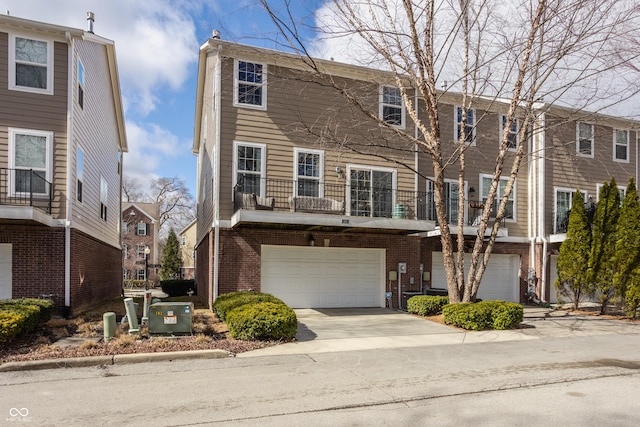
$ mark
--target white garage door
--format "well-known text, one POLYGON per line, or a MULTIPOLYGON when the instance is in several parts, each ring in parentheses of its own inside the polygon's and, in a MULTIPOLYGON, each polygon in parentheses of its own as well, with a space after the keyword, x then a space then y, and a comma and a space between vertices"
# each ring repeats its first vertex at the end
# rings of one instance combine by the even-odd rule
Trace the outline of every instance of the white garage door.
POLYGON ((263 245, 261 260, 261 291, 275 295, 292 308, 331 308, 354 307, 384 307, 384 291, 385 249, 360 249, 348 248, 275 246, 263 245))
POLYGON ((0 300, 5 299, 12 299, 12 244, 0 244, 0 300))
MULTIPOLYGON (((519 255, 503 254, 492 254, 480 284, 477 297, 483 300, 502 300, 506 301, 519 302, 519 271, 520 259, 519 255)), ((440 252, 432 252, 432 279, 433 287, 446 288, 446 276, 443 263, 443 254, 440 252)), ((468 263, 468 257, 465 262, 468 263)))

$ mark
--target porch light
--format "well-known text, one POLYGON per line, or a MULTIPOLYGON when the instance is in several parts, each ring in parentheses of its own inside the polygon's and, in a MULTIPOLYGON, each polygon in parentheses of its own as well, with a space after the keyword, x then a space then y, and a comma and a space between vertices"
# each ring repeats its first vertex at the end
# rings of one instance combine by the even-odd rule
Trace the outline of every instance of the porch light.
POLYGON ((308 238, 309 244, 309 246, 315 246, 315 239, 311 233, 308 238))

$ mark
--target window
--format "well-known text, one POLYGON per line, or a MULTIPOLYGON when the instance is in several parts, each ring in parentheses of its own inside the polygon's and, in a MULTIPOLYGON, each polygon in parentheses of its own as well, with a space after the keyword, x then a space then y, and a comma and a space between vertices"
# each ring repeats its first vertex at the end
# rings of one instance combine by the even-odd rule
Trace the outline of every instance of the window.
POLYGON ((323 177, 323 152, 315 150, 308 150, 294 149, 295 161, 295 166, 296 192, 296 196, 304 196, 323 197, 323 189, 321 184, 323 177))
POLYGON ((131 278, 130 270, 126 269, 123 269, 123 280, 130 280, 131 278))
POLYGON ((245 193, 251 193, 261 197, 266 193, 265 187, 266 149, 265 144, 235 143, 235 161, 234 163, 236 171, 235 175, 236 179, 236 190, 245 193))
POLYGON ((187 244, 187 240, 186 236, 182 236, 181 239, 181 244, 184 248, 187 244))
POLYGON ((107 222, 107 213, 108 191, 108 185, 105 179, 101 175, 100 180, 100 218, 107 222))
POLYGON ((15 35, 9 36, 9 89, 48 94, 53 94, 53 61, 52 42, 50 41, 28 38, 15 35))
POLYGON ((82 194, 83 186, 83 156, 84 158, 83 150, 78 146, 77 153, 76 176, 77 180, 76 191, 76 198, 78 202, 82 202, 83 198, 83 192, 82 194))
POLYGON ((234 105, 262 109, 266 109, 266 65, 244 61, 235 61, 235 82, 234 105))
POLYGON ((147 224, 143 222, 141 222, 136 225, 136 235, 147 235, 147 224))
POLYGON ((577 122, 577 154, 581 156, 589 157, 593 158, 594 138, 594 128, 593 124, 582 122, 577 122))
POLYGON ((129 257, 129 249, 130 249, 128 244, 124 244, 123 247, 123 257, 124 259, 128 259, 129 257))
POLYGON ((629 163, 629 132, 626 130, 614 130, 613 137, 613 155, 614 161, 625 162, 629 163))
MULTIPOLYGON (((445 205, 447 214, 447 219, 449 223, 454 223, 458 221, 458 215, 459 211, 458 206, 460 191, 458 181, 445 179, 444 186, 445 205)), ((429 212, 428 219, 431 220, 437 220, 437 216, 435 210, 435 189, 433 180, 430 178, 427 182, 427 189, 429 202, 428 211, 429 212)))
MULTIPOLYGON (((563 188, 556 188, 555 193, 555 223, 554 227, 555 233, 566 233, 568 228, 569 216, 570 210, 575 202, 573 199, 574 198, 575 190, 563 188)), ((581 191, 584 199, 579 202, 583 203, 586 201, 587 193, 581 191)))
POLYGON ((137 269, 136 272, 136 279, 139 280, 146 280, 146 270, 144 269, 137 269))
MULTIPOLYGON (((620 200, 620 204, 621 206, 624 199, 626 194, 626 187, 622 186, 617 186, 619 198, 620 200)), ((600 197, 600 193, 603 186, 603 185, 604 184, 600 183, 596 185, 596 201, 599 201, 600 197)))
POLYGON ((26 130, 9 128, 10 152, 9 167, 13 170, 10 177, 10 192, 12 196, 18 193, 30 193, 44 196, 50 194, 51 166, 52 160, 51 147, 54 135, 50 132, 26 130))
MULTIPOLYGON (((503 196, 505 191, 508 178, 502 178, 501 176, 495 200, 492 209, 492 217, 495 217, 500 200, 503 196)), ((508 198, 504 218, 509 219, 515 219, 514 202, 516 189, 515 184, 508 198)), ((493 178, 489 175, 481 175, 481 189, 482 201, 484 204, 487 199, 489 190, 493 178)))
POLYGON ((145 253, 146 245, 142 244, 138 244, 137 246, 136 244, 136 255, 137 259, 145 259, 145 253))
POLYGON ((78 95, 77 93, 78 98, 77 100, 80 107, 82 110, 84 103, 85 81, 85 72, 84 67, 80 60, 78 60, 78 95))
POLYGON ((356 166, 349 168, 350 202, 350 212, 352 216, 387 217, 392 217, 393 201, 393 190, 395 178, 395 171, 391 169, 376 169, 356 166))
MULTIPOLYGON (((506 144, 507 145, 507 149, 515 151, 518 146, 518 132, 519 134, 518 120, 514 119, 508 132, 506 144)), ((501 116, 500 131, 500 138, 502 138, 502 135, 507 124, 507 118, 506 114, 501 116)))
POLYGON ((384 122, 397 127, 404 128, 405 124, 405 112, 404 105, 400 89, 396 87, 382 86, 380 89, 380 117, 384 122))
POLYGON ((475 144, 475 109, 466 109, 467 116, 463 123, 463 107, 456 107, 456 142, 462 138, 463 126, 464 123, 464 137, 465 143, 470 144, 475 144))
POLYGON ((130 223, 127 222, 123 222, 122 226, 123 230, 123 234, 129 234, 130 230, 131 230, 130 223))

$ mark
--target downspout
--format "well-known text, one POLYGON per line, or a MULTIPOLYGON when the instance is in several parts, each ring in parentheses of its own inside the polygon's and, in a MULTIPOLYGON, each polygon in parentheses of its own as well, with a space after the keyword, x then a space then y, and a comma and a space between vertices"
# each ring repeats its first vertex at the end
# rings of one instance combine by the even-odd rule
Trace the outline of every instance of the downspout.
POLYGON ((72 185, 72 175, 71 166, 73 142, 73 78, 73 39, 68 31, 65 35, 68 42, 68 70, 67 75, 68 83, 67 100, 67 148, 66 171, 66 188, 65 213, 66 219, 64 220, 65 232, 64 261, 64 284, 65 288, 64 303, 65 307, 70 307, 71 289, 70 291, 71 281, 71 267, 70 263, 71 257, 71 238, 70 231, 72 215, 72 205, 70 196, 72 185))
POLYGON ((540 141, 538 148, 538 170, 538 212, 537 219, 539 228, 538 229, 538 236, 543 241, 541 282, 541 290, 540 299, 542 302, 546 302, 546 287, 547 277, 546 273, 547 259, 548 258, 547 251, 548 241, 545 232, 545 198, 543 197, 545 186, 545 170, 546 148, 546 132, 545 113, 543 112, 540 117, 540 126, 539 127, 542 131, 540 141))
MULTIPOLYGON (((530 242, 529 263, 529 272, 533 268, 535 272, 535 266, 536 256, 535 251, 537 224, 537 185, 537 177, 536 173, 537 167, 537 159, 535 147, 537 146, 537 134, 535 128, 528 147, 529 164, 528 169, 528 205, 530 209, 528 213, 528 229, 527 231, 530 242)), ((528 291, 528 275, 527 278, 527 293, 528 291)))
POLYGON ((222 46, 218 44, 218 50, 216 60, 216 68, 213 88, 214 92, 215 118, 215 147, 214 151, 215 163, 215 181, 213 186, 214 206, 214 262, 213 293, 210 298, 212 306, 219 293, 219 263, 220 241, 220 166, 221 162, 220 157, 221 133, 220 129, 221 117, 221 51, 222 46))

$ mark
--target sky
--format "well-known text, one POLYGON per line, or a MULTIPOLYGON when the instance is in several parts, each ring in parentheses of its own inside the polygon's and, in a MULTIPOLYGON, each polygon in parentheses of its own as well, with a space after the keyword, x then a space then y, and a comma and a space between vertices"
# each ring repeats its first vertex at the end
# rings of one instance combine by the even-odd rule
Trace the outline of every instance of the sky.
MULTIPOLYGON (((0 0, 0 13, 22 18, 82 29, 87 29, 86 13, 90 11, 95 13, 94 33, 114 41, 115 45, 124 107, 129 151, 124 158, 125 176, 139 180, 143 185, 156 177, 179 177, 184 179, 192 195, 196 195, 196 158, 192 153, 198 54, 199 48, 211 35, 213 29, 219 29, 222 39, 271 48, 277 48, 275 28, 257 0, 147 0, 0 0)), ((305 16, 311 16, 321 1, 297 1, 296 7, 305 16)), ((285 2, 272 2, 277 7, 285 2)))

